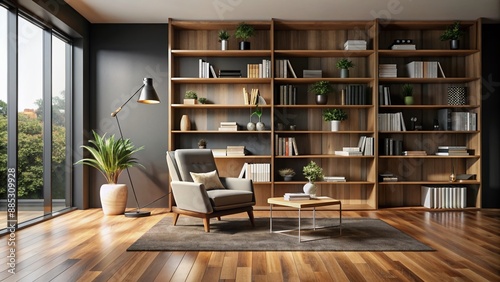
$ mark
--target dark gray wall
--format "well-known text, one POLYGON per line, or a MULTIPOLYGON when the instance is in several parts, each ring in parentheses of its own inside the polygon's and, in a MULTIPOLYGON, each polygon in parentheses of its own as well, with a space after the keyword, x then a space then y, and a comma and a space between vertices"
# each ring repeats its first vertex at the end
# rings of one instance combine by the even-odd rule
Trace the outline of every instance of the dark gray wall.
MULTIPOLYGON (((144 150, 135 154, 139 161, 145 168, 132 168, 130 171, 137 195, 141 207, 162 197, 168 192, 168 173, 165 157, 165 152, 167 148, 168 101, 167 97, 168 81, 167 71, 168 55, 168 24, 95 24, 91 26, 90 39, 91 90, 90 101, 90 121, 91 127, 101 134, 106 133, 120 136, 115 119, 109 115, 125 102, 141 85, 144 77, 153 77, 153 84, 161 100, 161 104, 149 105, 137 103, 138 94, 128 103, 118 115, 125 139, 129 137, 136 146, 144 146, 144 150)), ((99 192, 100 186, 105 183, 104 178, 96 171, 92 169, 90 183, 90 207, 100 207, 99 192)), ((120 177, 120 182, 129 185, 129 195, 127 207, 137 207, 125 171, 120 177)), ((164 197, 149 207, 168 207, 168 197, 164 197)))
POLYGON ((500 128, 499 124, 500 118, 500 69, 499 65, 500 59, 500 44, 497 37, 500 32, 500 24, 485 24, 482 28, 482 77, 483 81, 482 88, 483 95, 482 104, 482 176, 483 185, 482 204, 482 208, 500 208, 500 151, 498 146, 500 138, 500 128))

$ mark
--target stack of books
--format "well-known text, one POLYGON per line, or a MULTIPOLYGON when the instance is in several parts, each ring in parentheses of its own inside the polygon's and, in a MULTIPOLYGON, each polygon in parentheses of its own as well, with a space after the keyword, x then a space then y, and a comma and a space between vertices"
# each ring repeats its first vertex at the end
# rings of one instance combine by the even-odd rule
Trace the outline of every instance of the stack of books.
POLYGON ((397 77, 397 65, 395 64, 379 64, 379 77, 385 78, 396 77, 397 77))
POLYGON ((219 70, 219 77, 222 78, 238 78, 242 76, 241 71, 242 70, 219 70))
POLYGON ((297 200, 310 200, 311 198, 309 194, 301 193, 285 193, 284 198, 284 200, 292 201, 297 200))
POLYGON ((416 50, 416 45, 414 44, 413 43, 412 39, 395 39, 393 43, 388 47, 392 50, 416 50))
POLYGON ((238 126, 237 122, 227 121, 223 122, 220 122, 219 131, 238 131, 238 126))
POLYGON ((384 182, 396 182, 398 181, 398 177, 392 173, 381 173, 383 174, 379 174, 379 181, 384 182))
POLYGON ((226 155, 229 156, 245 156, 247 151, 246 150, 245 146, 241 145, 242 146, 236 145, 232 145, 234 146, 228 145, 226 148, 226 155))
POLYGON ((412 151, 405 151, 402 153, 406 156, 426 156, 427 154, 427 152, 425 151, 414 150, 412 151))
POLYGON ((365 40, 347 40, 344 44, 344 50, 366 50, 367 48, 367 41, 365 40))
POLYGON ((324 176, 323 179, 324 181, 329 182, 346 182, 346 178, 343 176, 324 176))
POLYGON ((342 151, 335 151, 335 155, 348 156, 362 156, 363 154, 363 152, 361 152, 359 147, 343 147, 342 151))
POLYGON ((470 155, 466 146, 438 146, 438 150, 436 153, 436 155, 441 156, 466 156, 470 155))
POLYGON ((303 78, 321 78, 322 76, 322 70, 303 70, 303 78))
POLYGON ((212 155, 213 153, 214 157, 219 157, 226 156, 226 151, 227 153, 226 149, 219 149, 213 148, 215 149, 211 149, 212 151, 212 155))

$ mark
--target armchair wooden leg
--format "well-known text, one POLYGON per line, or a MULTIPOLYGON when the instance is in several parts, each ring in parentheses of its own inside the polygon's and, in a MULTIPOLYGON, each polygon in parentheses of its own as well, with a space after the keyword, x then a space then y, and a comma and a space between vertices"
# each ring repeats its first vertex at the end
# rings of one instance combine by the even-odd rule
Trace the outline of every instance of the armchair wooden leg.
POLYGON ((179 214, 178 213, 174 213, 173 216, 173 226, 176 226, 177 221, 179 217, 179 214))
POLYGON ((204 218, 203 219, 203 220, 205 232, 208 232, 206 233, 210 232, 210 218, 206 217, 204 218))
POLYGON ((247 211, 248 216, 249 216, 250 221, 253 227, 254 225, 255 227, 254 218, 253 210, 249 210, 251 211, 247 211))

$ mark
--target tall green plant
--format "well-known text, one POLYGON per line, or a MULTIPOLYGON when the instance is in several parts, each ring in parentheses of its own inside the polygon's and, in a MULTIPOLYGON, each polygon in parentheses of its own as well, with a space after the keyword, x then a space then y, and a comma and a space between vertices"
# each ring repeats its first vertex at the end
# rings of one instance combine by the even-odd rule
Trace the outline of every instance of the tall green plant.
POLYGON ((90 140, 91 146, 85 146, 87 145, 80 146, 90 152, 93 158, 85 158, 75 163, 76 164, 81 164, 88 165, 95 168, 103 174, 109 184, 117 184, 119 176, 124 169, 138 165, 142 167, 132 155, 137 152, 143 149, 143 147, 135 148, 130 139, 115 139, 114 134, 107 138, 105 133, 102 137, 93 130, 94 140, 90 140))

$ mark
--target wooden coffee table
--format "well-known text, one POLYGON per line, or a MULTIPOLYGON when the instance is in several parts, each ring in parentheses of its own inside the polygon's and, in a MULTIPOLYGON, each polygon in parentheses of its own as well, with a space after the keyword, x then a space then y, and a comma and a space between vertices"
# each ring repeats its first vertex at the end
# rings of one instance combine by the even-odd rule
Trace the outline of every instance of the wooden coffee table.
POLYGON ((339 205, 339 225, 327 227, 339 227, 341 234, 342 214, 342 205, 340 200, 333 199, 328 197, 318 197, 313 199, 307 200, 291 200, 293 201, 286 200, 282 197, 276 197, 274 198, 268 198, 268 204, 270 204, 270 233, 273 233, 273 227, 272 223, 273 219, 272 214, 273 205, 277 205, 289 207, 298 209, 298 238, 299 242, 303 242, 301 239, 301 210, 305 208, 312 208, 313 214, 313 225, 312 230, 316 230, 316 222, 315 213, 316 207, 328 206, 333 205, 339 205))

